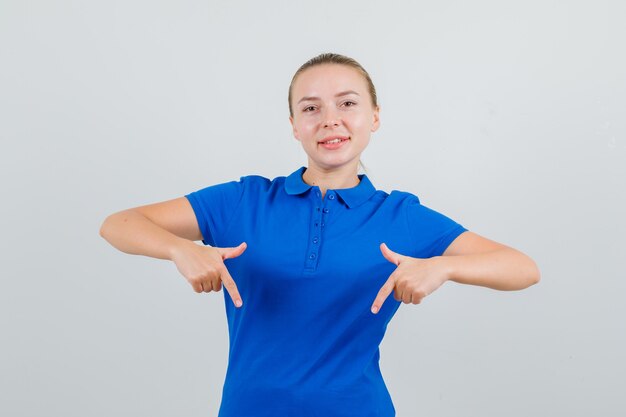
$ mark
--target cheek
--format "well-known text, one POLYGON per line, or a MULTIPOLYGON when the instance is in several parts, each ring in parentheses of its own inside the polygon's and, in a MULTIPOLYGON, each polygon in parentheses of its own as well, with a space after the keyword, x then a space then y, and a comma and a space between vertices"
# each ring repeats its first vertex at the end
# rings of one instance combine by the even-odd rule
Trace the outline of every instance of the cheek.
POLYGON ((369 130, 370 124, 370 119, 365 115, 354 115, 356 116, 349 119, 348 120, 348 121, 351 127, 355 130, 369 130))
POLYGON ((314 130, 318 123, 317 122, 314 117, 310 117, 300 123, 300 130, 303 132, 310 132, 314 130))

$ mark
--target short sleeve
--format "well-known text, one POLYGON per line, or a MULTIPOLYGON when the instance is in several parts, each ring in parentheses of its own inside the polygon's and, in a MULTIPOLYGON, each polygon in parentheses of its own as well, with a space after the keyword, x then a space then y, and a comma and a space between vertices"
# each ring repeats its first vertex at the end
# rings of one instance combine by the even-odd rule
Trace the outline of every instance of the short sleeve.
POLYGON ((407 220, 410 232, 416 245, 416 249, 420 257, 428 258, 442 255, 450 244, 462 233, 469 230, 445 215, 423 205, 417 196, 412 196, 407 199, 406 210, 407 220))
POLYGON ((219 241, 221 235, 227 228, 230 223, 237 208, 242 199, 245 184, 244 177, 241 177, 239 181, 231 181, 210 186, 190 193, 185 195, 192 207, 195 213, 201 233, 203 237, 202 242, 206 245, 217 246, 216 241, 219 241))

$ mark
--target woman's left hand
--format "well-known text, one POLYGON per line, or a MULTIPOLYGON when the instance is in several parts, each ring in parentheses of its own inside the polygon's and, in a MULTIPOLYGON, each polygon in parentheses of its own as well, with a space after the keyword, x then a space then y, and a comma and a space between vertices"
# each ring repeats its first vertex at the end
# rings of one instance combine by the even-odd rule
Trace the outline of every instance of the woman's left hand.
POLYGON ((392 291, 394 292, 394 298, 407 304, 419 304, 423 298, 429 295, 441 286, 449 278, 447 269, 445 267, 445 260, 443 257, 423 258, 416 258, 399 254, 389 249, 384 242, 379 246, 384 257, 391 262, 397 265, 396 269, 389 277, 378 293, 371 308, 372 312, 376 314, 384 302, 392 291))

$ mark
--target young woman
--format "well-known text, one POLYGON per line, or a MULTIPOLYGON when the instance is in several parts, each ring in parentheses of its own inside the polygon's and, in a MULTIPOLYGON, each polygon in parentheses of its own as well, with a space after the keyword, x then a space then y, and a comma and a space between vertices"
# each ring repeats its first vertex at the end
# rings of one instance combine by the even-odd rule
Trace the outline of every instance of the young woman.
POLYGON ((99 233, 122 252, 172 260, 196 292, 220 291, 223 283, 230 339, 229 362, 222 395, 219 417, 310 416, 395 416, 395 409, 379 369, 379 347, 387 326, 401 303, 417 304, 447 281, 504 290, 520 290, 538 282, 541 274, 533 260, 519 251, 475 234, 444 215, 422 205, 414 194, 395 190, 389 193, 376 189, 365 174, 358 174, 359 158, 380 122, 375 88, 367 72, 355 60, 338 54, 322 54, 305 63, 295 74, 289 89, 290 124, 308 157, 308 164, 288 175, 270 179, 256 175, 242 176, 240 180, 213 185, 176 199, 129 209, 108 216, 99 233), (201 239, 205 246, 194 243, 201 239))

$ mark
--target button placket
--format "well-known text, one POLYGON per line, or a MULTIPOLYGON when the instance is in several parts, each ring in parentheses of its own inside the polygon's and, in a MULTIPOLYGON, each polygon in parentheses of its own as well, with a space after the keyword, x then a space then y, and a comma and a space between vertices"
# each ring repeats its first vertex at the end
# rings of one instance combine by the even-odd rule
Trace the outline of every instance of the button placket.
POLYGON ((320 223, 321 228, 325 227, 325 222, 327 215, 330 211, 329 207, 326 205, 331 204, 327 201, 331 201, 335 199, 335 194, 331 191, 327 191, 327 198, 323 205, 322 210, 321 225, 320 223))
POLYGON ((330 211, 331 205, 335 204, 334 201, 337 200, 336 195, 333 191, 327 191, 325 198, 322 199, 321 192, 317 186, 314 186, 314 192, 310 195, 314 201, 312 209, 313 211, 312 222, 310 235, 310 240, 307 246, 307 252, 305 266, 309 271, 314 271, 317 267, 323 234, 323 229, 330 211))
POLYGON ((314 189, 314 193, 310 195, 313 197, 314 203, 313 208, 312 225, 310 233, 311 239, 307 246, 307 253, 306 257, 305 268, 312 271, 316 269, 317 265, 317 259, 319 258, 320 226, 323 222, 322 221, 323 203, 320 190, 315 185, 314 189))

